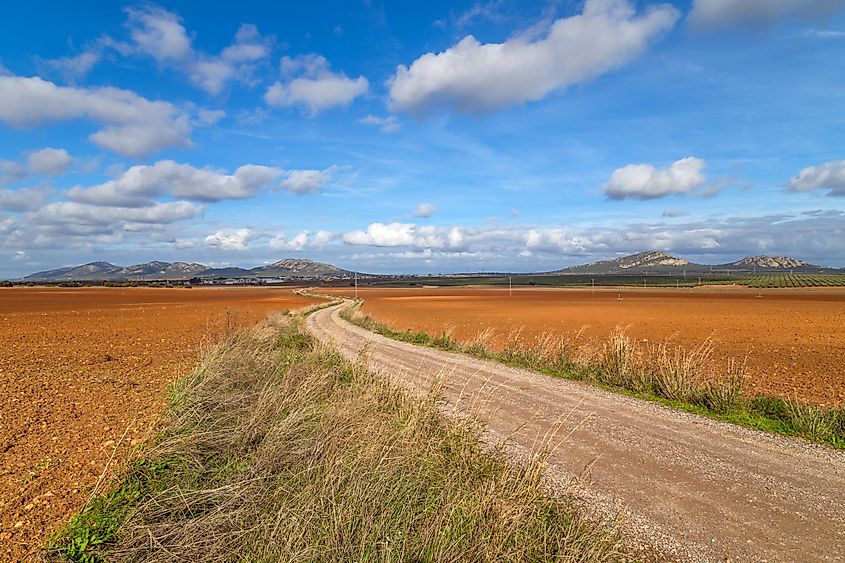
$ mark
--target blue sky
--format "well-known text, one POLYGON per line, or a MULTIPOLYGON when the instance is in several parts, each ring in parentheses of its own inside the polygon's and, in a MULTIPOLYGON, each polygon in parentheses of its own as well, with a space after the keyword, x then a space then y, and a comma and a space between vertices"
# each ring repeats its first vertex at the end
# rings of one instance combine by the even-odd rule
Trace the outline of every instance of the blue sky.
POLYGON ((233 2, 104 3, 91 1, 15 3, 5 7, 0 42, 0 278, 102 259, 124 265, 157 259, 252 266, 291 256, 322 260, 362 271, 423 273, 480 270, 537 271, 650 249, 665 250, 699 262, 725 262, 751 254, 789 254, 822 264, 845 267, 845 0, 698 0, 670 3, 609 0, 530 2, 508 0, 408 3, 371 0, 280 4, 233 2))

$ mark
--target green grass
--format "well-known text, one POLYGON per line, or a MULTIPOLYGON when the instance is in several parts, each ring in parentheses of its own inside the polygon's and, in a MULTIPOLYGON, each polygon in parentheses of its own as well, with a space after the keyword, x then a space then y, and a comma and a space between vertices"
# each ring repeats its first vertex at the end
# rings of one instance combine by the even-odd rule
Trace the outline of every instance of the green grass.
POLYGON ((741 277, 736 279, 736 283, 755 288, 784 288, 807 287, 838 287, 845 286, 845 275, 841 274, 771 274, 767 275, 762 275, 741 277))
POLYGON ((423 400, 414 399, 393 384, 344 359, 303 332, 299 321, 286 319, 270 329, 232 334, 205 358, 200 368, 173 387, 166 428, 120 475, 108 492, 95 499, 49 542, 44 558, 87 562, 159 560, 216 561, 457 561, 600 561, 625 559, 614 536, 582 520, 562 502, 544 495, 540 454, 522 466, 512 466, 483 450, 479 440, 481 427, 473 420, 443 418, 436 391, 423 400))
POLYGON ((418 332, 398 331, 363 314, 356 308, 348 308, 340 314, 345 320, 389 338, 444 350, 462 352, 478 358, 496 361, 510 366, 535 370, 551 376, 584 381, 608 390, 660 403, 666 406, 706 416, 718 420, 769 432, 802 438, 839 449, 845 449, 845 405, 835 409, 826 409, 776 397, 764 396, 746 397, 743 393, 745 364, 731 361, 719 371, 712 371, 713 350, 708 341, 692 351, 662 344, 642 351, 622 332, 614 333, 597 356, 585 360, 576 358, 576 341, 544 335, 532 343, 519 338, 519 331, 511 336, 502 350, 493 351, 486 344, 487 337, 464 343, 456 341, 447 333, 434 336, 418 332))

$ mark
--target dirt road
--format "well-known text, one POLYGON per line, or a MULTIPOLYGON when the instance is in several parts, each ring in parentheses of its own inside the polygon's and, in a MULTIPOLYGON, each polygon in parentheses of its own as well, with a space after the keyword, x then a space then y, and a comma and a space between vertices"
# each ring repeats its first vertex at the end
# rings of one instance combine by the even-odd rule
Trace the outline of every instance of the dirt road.
POLYGON ((322 310, 308 317, 308 327, 319 339, 335 344, 346 357, 353 358, 365 347, 370 368, 382 370, 414 389, 426 391, 439 376, 447 378, 443 397, 460 411, 472 410, 498 436, 511 436, 516 447, 528 451, 559 424, 558 436, 569 436, 550 456, 549 473, 562 483, 580 475, 576 492, 590 509, 605 515, 621 509, 627 531, 671 559, 695 561, 729 559, 736 561, 842 561, 845 557, 845 452, 730 425, 607 392, 576 382, 558 379, 460 355, 393 341, 352 325, 340 318, 341 305, 322 310))

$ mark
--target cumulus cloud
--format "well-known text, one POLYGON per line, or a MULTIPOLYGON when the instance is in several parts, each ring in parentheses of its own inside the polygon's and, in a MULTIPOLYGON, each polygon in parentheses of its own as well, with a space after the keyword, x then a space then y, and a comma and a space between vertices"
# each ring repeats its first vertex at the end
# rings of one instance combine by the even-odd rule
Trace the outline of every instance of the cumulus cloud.
POLYGON ((422 248, 461 248, 465 241, 465 231, 460 227, 443 228, 417 225, 409 223, 371 223, 365 231, 351 231, 342 234, 341 238, 344 243, 351 245, 364 245, 382 247, 393 247, 408 246, 422 248))
POLYGON ((407 67, 401 64, 389 82, 391 109, 422 114, 440 106, 470 113, 490 111, 517 104, 541 99, 550 93, 580 83, 586 82, 636 59, 662 34, 671 29, 680 16, 678 10, 666 4, 651 6, 639 15, 628 0, 587 0, 582 13, 553 22, 544 37, 537 39, 526 36, 515 37, 504 42, 483 44, 470 35, 442 53, 426 53, 407 67))
POLYGON ((202 212, 203 207, 184 201, 173 201, 171 202, 155 202, 145 207, 110 207, 106 208, 77 202, 59 202, 51 203, 32 212, 27 217, 32 221, 39 224, 73 223, 83 225, 108 225, 116 223, 165 224, 191 218, 202 212))
POLYGON ((95 143, 104 148, 132 158, 141 158, 164 148, 189 146, 191 129, 187 115, 166 102, 149 100, 129 91, 111 87, 95 88, 63 87, 37 77, 0 76, 0 122, 17 127, 34 126, 45 122, 85 118, 98 122, 103 128, 88 137, 95 143))
POLYGON ((40 187, 32 188, 21 188, 13 190, 0 188, 0 209, 8 211, 21 212, 36 209, 44 204, 47 198, 48 190, 40 187))
POLYGON ((371 114, 363 118, 359 119, 358 123, 378 127, 381 132, 387 134, 393 133, 399 130, 401 126, 395 116, 378 117, 371 114))
POLYGON ((147 5, 141 8, 131 8, 127 10, 131 41, 123 50, 150 56, 163 66, 173 68, 184 73, 194 85, 212 95, 218 95, 230 81, 251 82, 256 63, 269 56, 273 39, 263 37, 254 25, 242 24, 235 36, 234 42, 225 48, 216 56, 194 50, 192 40, 178 15, 154 5, 147 5))
POLYGON ((300 195, 314 193, 323 188, 331 180, 331 168, 324 170, 295 170, 288 172, 287 177, 281 183, 282 186, 293 194, 300 195))
POLYGON ((832 161, 815 166, 806 167, 800 171, 798 175, 792 178, 789 182, 789 190, 797 192, 807 192, 815 190, 828 190, 826 195, 835 196, 845 196, 845 160, 832 161))
POLYGON ((412 214, 414 217, 423 218, 428 218, 432 216, 437 210, 436 206, 430 203, 422 203, 416 207, 412 214))
POLYGON ((7 185, 25 180, 33 176, 54 176, 62 173, 73 163, 74 159, 65 149, 46 148, 26 153, 25 161, 21 162, 5 160, 0 160, 0 186, 7 185))
POLYGON ((705 163, 702 159, 691 157, 686 157, 675 162, 663 169, 658 169, 649 164, 634 164, 625 166, 614 171, 609 182, 601 187, 609 199, 619 200, 629 198, 644 200, 658 198, 673 194, 679 194, 688 193, 703 185, 705 181, 702 171, 705 163))
POLYGON ((148 207, 155 198, 165 196, 207 202, 214 202, 229 199, 242 199, 253 197, 283 173, 279 168, 248 164, 240 167, 231 175, 209 168, 196 168, 187 164, 179 164, 169 159, 150 165, 135 165, 113 180, 91 187, 78 186, 68 190, 67 197, 73 201, 101 206, 148 207))
POLYGON ((336 106, 348 106, 354 99, 367 93, 369 86, 367 79, 362 76, 352 79, 341 73, 332 72, 329 63, 323 56, 316 54, 309 54, 293 58, 287 56, 282 58, 281 71, 286 81, 276 81, 266 92, 264 98, 267 104, 276 107, 283 107, 299 105, 307 108, 312 115, 336 106))
POLYGON ((766 27, 780 21, 792 19, 809 20, 821 20, 833 16, 845 7, 845 0, 695 0, 689 18, 690 24, 703 28, 711 28, 729 26, 766 27))
POLYGON ((62 173, 73 163, 73 157, 64 149, 48 148, 40 149, 40 150, 29 152, 27 156, 27 165, 30 172, 34 174, 55 175, 62 173))
POLYGON ((305 248, 309 241, 310 232, 306 230, 299 233, 289 240, 284 233, 280 233, 269 241, 269 247, 274 250, 291 251, 301 251, 305 248))
POLYGON ((243 251, 247 249, 248 242, 254 239, 255 235, 251 229, 244 228, 238 229, 222 229, 213 234, 207 236, 204 240, 204 245, 209 248, 213 248, 228 251, 243 251))
POLYGON ((210 126, 215 124, 226 116, 226 112, 222 110, 199 109, 193 123, 202 126, 210 126))
POLYGON ((102 55, 99 49, 92 48, 84 51, 76 55, 50 59, 40 60, 41 67, 49 73, 54 73, 62 78, 65 82, 72 83, 83 80, 87 75, 102 58, 102 55))

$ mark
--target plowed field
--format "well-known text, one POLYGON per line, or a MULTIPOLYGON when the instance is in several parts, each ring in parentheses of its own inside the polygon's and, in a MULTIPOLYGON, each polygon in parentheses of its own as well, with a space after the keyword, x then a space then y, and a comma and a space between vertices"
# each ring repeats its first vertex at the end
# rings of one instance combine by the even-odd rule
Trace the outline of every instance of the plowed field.
MULTIPOLYGON (((504 289, 470 289, 434 288, 430 289, 360 289, 364 312, 400 331, 407 329, 437 334, 450 329, 454 337, 462 341, 473 340, 483 329, 493 329, 492 347, 501 347, 512 330, 521 329, 523 338, 530 339, 544 332, 571 334, 583 328, 582 340, 599 346, 617 326, 626 327, 628 334, 641 341, 654 342, 670 339, 688 349, 711 337, 714 342, 716 361, 747 356, 750 378, 748 385, 750 394, 762 393, 801 399, 820 405, 833 406, 845 402, 845 289, 785 290, 714 289, 645 290, 515 289, 512 296, 504 289)), ((335 290, 348 296, 352 291, 335 290)))
POLYGON ((290 288, 205 288, 183 289, 121 288, 0 288, 0 562, 22 559, 84 503, 115 450, 114 468, 134 445, 142 441, 162 412, 168 383, 195 366, 203 341, 219 334, 227 320, 252 324, 274 311, 304 307, 316 301, 293 294, 290 288))

